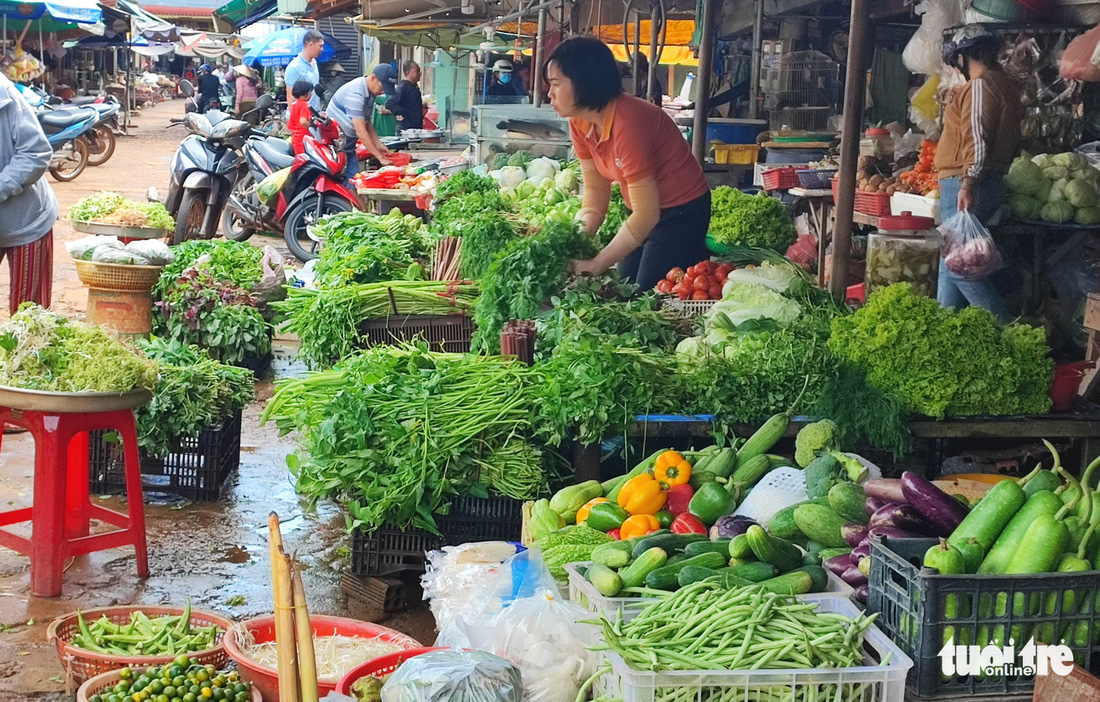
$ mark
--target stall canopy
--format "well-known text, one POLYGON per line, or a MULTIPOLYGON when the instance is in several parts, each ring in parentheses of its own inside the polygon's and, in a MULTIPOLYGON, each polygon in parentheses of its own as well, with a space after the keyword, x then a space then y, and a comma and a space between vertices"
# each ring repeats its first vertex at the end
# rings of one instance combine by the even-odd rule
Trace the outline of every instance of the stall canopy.
MULTIPOLYGON (((304 36, 308 30, 303 27, 293 27, 257 38, 247 45, 247 52, 243 59, 246 64, 268 67, 287 65, 302 49, 304 36)), ((350 54, 351 49, 342 42, 324 33, 325 47, 318 59, 322 63, 329 62, 340 57, 350 54)))
POLYGON ((178 28, 174 24, 170 23, 140 7, 137 3, 126 0, 117 0, 116 8, 132 16, 137 33, 152 42, 160 42, 165 43, 178 41, 180 37, 178 28))
POLYGON ((220 25, 228 25, 233 29, 239 29, 271 16, 277 11, 278 7, 276 0, 231 0, 214 11, 215 21, 220 25))
POLYGON ((51 0, 43 2, 14 2, 5 0, 0 3, 0 14, 11 20, 36 20, 41 19, 46 15, 60 22, 82 24, 96 24, 102 21, 102 10, 96 0, 51 0))

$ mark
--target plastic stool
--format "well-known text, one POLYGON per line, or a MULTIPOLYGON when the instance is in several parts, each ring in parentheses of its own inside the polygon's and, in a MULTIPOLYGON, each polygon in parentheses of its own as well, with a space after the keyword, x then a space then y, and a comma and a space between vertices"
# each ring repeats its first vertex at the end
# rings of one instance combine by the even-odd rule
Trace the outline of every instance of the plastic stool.
POLYGON ((11 424, 25 428, 33 435, 35 443, 34 506, 0 513, 1 527, 32 521, 32 538, 28 539, 1 528, 0 545, 31 557, 30 580, 32 596, 55 597, 61 595, 64 564, 69 557, 130 545, 135 546, 138 576, 148 577, 148 566, 141 475, 135 421, 131 409, 81 413, 64 413, 0 408, 0 425, 11 424), (90 503, 88 432, 101 429, 119 431, 123 444, 128 515, 90 503), (110 532, 90 536, 90 522, 93 518, 120 528, 110 532))

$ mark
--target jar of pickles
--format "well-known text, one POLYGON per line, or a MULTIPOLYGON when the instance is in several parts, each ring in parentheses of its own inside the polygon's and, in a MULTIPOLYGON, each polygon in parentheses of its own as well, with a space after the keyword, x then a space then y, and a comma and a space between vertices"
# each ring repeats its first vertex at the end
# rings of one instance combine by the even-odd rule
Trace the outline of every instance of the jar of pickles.
POLYGON ((932 218, 916 216, 904 211, 901 215, 879 218, 879 229, 869 236, 866 263, 866 292, 868 296, 878 288, 901 282, 909 282, 915 293, 930 297, 936 297, 940 251, 940 237, 932 218))
POLYGON ((889 130, 881 128, 868 128, 859 144, 859 155, 881 159, 888 163, 893 163, 895 152, 894 140, 889 130))

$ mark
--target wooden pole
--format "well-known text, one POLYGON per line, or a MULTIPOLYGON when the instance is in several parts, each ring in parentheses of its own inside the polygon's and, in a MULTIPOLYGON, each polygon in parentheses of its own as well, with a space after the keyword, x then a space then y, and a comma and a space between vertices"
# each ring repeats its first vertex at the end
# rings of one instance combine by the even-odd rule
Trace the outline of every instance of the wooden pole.
POLYGON ((847 291, 849 264, 860 137, 865 95, 866 71, 865 67, 869 17, 867 0, 852 0, 851 10, 840 156, 839 178, 837 200, 835 204, 832 249, 830 290, 837 299, 845 300, 847 291))
POLYGON ((720 0, 705 0, 703 7, 702 30, 699 52, 699 68, 695 83, 695 104, 692 145, 693 155, 701 165, 704 161, 707 145, 706 135, 707 117, 709 111, 710 87, 714 59, 715 39, 715 29, 721 4, 720 0))
POLYGON ((532 77, 533 89, 533 104, 537 107, 542 105, 542 76, 545 64, 544 47, 544 36, 546 31, 547 11, 544 7, 538 11, 538 25, 535 52, 535 63, 532 77))
POLYGON ((762 65, 762 54, 764 7, 764 0, 755 0, 755 14, 752 39, 752 54, 750 70, 749 109, 749 119, 755 119, 760 117, 760 85, 762 65))
POLYGON ((319 702, 319 697, 316 663, 311 624, 300 571, 296 566, 292 572, 292 585, 296 635, 301 684, 301 702, 319 702))
POLYGON ((298 702, 298 672, 296 658, 294 610, 291 577, 289 564, 284 552, 278 516, 274 511, 269 514, 269 540, 273 587, 274 615, 279 676, 278 685, 280 702, 298 702))
POLYGON ((651 20, 650 45, 647 81, 646 101, 654 102, 655 97, 660 97, 655 95, 655 87, 659 56, 658 52, 659 30, 660 12, 656 4, 651 5, 651 20))

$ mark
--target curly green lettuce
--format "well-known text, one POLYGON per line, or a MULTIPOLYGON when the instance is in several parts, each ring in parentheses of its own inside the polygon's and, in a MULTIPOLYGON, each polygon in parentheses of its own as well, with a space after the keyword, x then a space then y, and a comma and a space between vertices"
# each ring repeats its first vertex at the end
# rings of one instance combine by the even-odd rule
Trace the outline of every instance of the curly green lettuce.
POLYGON ((720 186, 712 192, 710 235, 715 241, 724 244, 764 247, 784 252, 796 241, 797 235, 792 218, 781 201, 764 194, 750 195, 728 186, 720 186))

